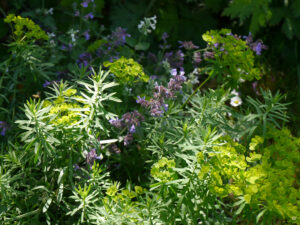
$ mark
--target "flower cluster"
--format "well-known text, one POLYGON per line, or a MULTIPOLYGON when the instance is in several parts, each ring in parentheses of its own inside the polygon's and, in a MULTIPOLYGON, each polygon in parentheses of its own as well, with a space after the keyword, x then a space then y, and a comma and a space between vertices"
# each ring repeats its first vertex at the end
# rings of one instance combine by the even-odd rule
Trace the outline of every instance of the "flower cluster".
POLYGON ((183 48, 187 50, 190 50, 197 49, 200 47, 195 45, 194 45, 192 41, 178 41, 180 45, 179 48, 183 48))
POLYGON ((149 34, 156 29, 156 25, 157 21, 156 22, 157 17, 156 16, 152 16, 154 17, 144 18, 144 20, 140 21, 139 25, 138 26, 139 31, 146 36, 147 35, 149 34))
POLYGON ((128 112, 123 115, 121 119, 113 119, 109 120, 110 124, 117 128, 122 129, 127 129, 127 134, 124 138, 124 145, 126 146, 130 144, 132 142, 133 138, 133 133, 135 133, 138 126, 140 126, 140 122, 144 121, 144 117, 137 111, 136 110, 132 112, 128 112))
POLYGON ((24 36, 29 40, 39 39, 48 40, 49 38, 47 34, 37 25, 31 20, 28 18, 24 18, 20 16, 16 16, 13 14, 9 14, 4 20, 4 22, 9 23, 14 23, 14 34, 17 40, 19 40, 23 38, 24 36))
MULTIPOLYGON (((49 115, 53 116, 55 118, 51 119, 51 123, 55 125, 61 125, 65 126, 72 125, 76 123, 80 120, 81 117, 79 115, 80 111, 80 108, 88 108, 88 106, 86 105, 82 106, 82 104, 78 101, 73 98, 79 99, 83 97, 75 95, 78 91, 75 89, 69 88, 61 93, 55 100, 51 102, 47 100, 45 101, 44 102, 43 106, 46 107, 50 107, 49 115)), ((86 114, 90 113, 87 110, 86 114)))
POLYGON ((174 160, 170 160, 164 157, 162 157, 159 161, 154 164, 153 165, 151 169, 151 176, 156 180, 160 182, 168 182, 175 179, 176 177, 176 173, 173 169, 175 168, 176 164, 174 160))
POLYGON ((163 58, 163 60, 167 61, 170 65, 171 68, 178 68, 183 67, 184 59, 184 53, 180 50, 176 51, 174 51, 166 52, 163 58))
POLYGON ((124 84, 131 84, 136 81, 134 79, 138 78, 143 81, 146 82, 150 79, 149 78, 143 71, 143 67, 138 63, 132 59, 128 59, 122 56, 122 57, 112 62, 107 61, 102 64, 106 67, 109 67, 110 71, 117 77, 119 83, 124 84))
POLYGON ((113 31, 110 38, 111 38, 113 46, 120 46, 125 44, 126 42, 126 37, 130 37, 131 35, 126 32, 127 30, 121 27, 117 27, 115 31, 113 31))
POLYGON ((250 32, 248 36, 243 36, 243 37, 245 40, 247 44, 257 55, 261 55, 261 51, 264 50, 268 49, 266 45, 265 46, 261 40, 258 40, 254 42, 253 39, 251 32, 250 32))
MULTIPOLYGON (((119 27, 117 27, 110 35, 102 39, 96 41, 89 45, 88 50, 88 52, 95 52, 97 56, 103 58, 112 62, 115 60, 120 58, 120 47, 121 47, 126 44, 126 38, 131 36, 132 35, 128 34, 126 29, 119 27)), ((84 33, 85 37, 87 40, 86 33, 84 33)), ((90 36, 88 36, 88 39, 90 39, 90 36)))
POLYGON ((90 53, 86 52, 85 52, 81 54, 80 53, 78 60, 77 58, 76 62, 79 66, 80 68, 85 67, 87 67, 92 58, 92 55, 90 53))
POLYGON ((179 73, 176 68, 171 70, 171 75, 173 76, 168 83, 168 86, 166 87, 156 84, 153 96, 154 97, 149 100, 145 100, 145 97, 141 98, 140 96, 136 97, 138 98, 136 102, 142 106, 149 109, 150 111, 151 116, 162 116, 164 112, 168 110, 168 104, 165 104, 165 98, 174 98, 175 96, 175 92, 181 89, 183 84, 187 78, 183 75, 185 74, 183 68, 180 68, 180 69, 179 73))
POLYGON ((167 49, 171 47, 171 45, 169 45, 167 39, 169 36, 165 31, 162 35, 162 38, 163 44, 158 46, 163 50, 167 49))

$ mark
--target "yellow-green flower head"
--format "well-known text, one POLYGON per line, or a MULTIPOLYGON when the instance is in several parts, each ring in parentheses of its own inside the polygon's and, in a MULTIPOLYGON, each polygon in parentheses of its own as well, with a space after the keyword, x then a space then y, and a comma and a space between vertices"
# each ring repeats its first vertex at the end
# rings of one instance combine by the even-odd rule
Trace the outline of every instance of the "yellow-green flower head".
POLYGON ((75 89, 70 89, 72 88, 68 89, 62 93, 64 94, 64 95, 68 97, 75 95, 77 92, 77 90, 75 89))
POLYGON ((4 22, 13 24, 14 25, 13 27, 14 31, 13 32, 15 36, 16 40, 26 40, 21 38, 26 37, 28 41, 29 40, 40 40, 38 39, 48 40, 49 38, 47 34, 37 25, 31 20, 27 18, 24 18, 20 16, 16 16, 13 14, 9 14, 4 20, 4 22))
POLYGON ((109 62, 107 61, 102 64, 106 67, 109 67, 110 71, 117 77, 119 83, 124 84, 131 84, 136 81, 136 79, 146 82, 150 79, 149 78, 143 71, 143 67, 138 63, 132 59, 128 59, 122 56, 122 57, 113 62, 109 62))

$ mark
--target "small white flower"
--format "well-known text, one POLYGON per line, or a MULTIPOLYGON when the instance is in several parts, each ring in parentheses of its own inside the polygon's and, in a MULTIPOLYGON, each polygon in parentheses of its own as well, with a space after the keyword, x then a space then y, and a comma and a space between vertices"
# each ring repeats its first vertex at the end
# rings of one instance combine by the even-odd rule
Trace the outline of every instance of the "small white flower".
POLYGON ((232 95, 239 96, 239 94, 234 88, 231 92, 232 95))
POLYGON ((76 42, 76 36, 75 36, 79 31, 80 30, 76 30, 72 29, 68 31, 68 35, 69 33, 71 37, 71 39, 73 43, 76 42))
POLYGON ((142 29, 142 28, 144 25, 145 24, 144 21, 140 21, 140 24, 138 25, 138 29, 142 29))
POLYGON ((73 32, 71 35, 72 42, 75 42, 76 41, 75 34, 73 32))
POLYGON ((242 99, 238 96, 233 96, 235 97, 231 98, 230 102, 231 106, 236 107, 242 104, 242 99))
POLYGON ((53 15, 53 8, 50 8, 47 12, 47 14, 53 15))
POLYGON ((47 34, 50 39, 55 37, 56 35, 53 33, 51 33, 47 32, 47 34))
POLYGON ((240 78, 239 77, 239 82, 242 83, 246 82, 245 81, 244 79, 240 78))

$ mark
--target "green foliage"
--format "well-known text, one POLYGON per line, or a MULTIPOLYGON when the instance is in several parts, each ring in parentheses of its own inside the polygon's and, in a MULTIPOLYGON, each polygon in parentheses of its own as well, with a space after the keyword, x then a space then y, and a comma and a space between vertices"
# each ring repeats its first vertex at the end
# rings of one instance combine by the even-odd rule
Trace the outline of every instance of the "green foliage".
POLYGON ((297 222, 300 208, 298 203, 299 199, 299 189, 297 189, 297 183, 299 183, 299 178, 297 174, 300 159, 299 150, 299 139, 292 137, 289 130, 285 128, 280 131, 273 129, 269 130, 266 140, 268 144, 265 148, 260 147, 264 140, 257 135, 250 144, 250 152, 242 145, 225 137, 226 142, 223 145, 214 147, 214 151, 203 154, 203 152, 198 152, 198 161, 201 166, 201 170, 199 174, 199 179, 210 179, 209 184, 211 192, 223 198, 228 196, 235 199, 242 199, 236 205, 243 207, 248 203, 253 210, 263 211, 266 214, 270 213, 278 217, 287 218, 291 221, 297 222), (258 207, 262 204, 263 208, 258 207))
POLYGON ((223 11, 223 15, 229 16, 232 18, 239 18, 241 25, 247 18, 251 17, 250 30, 254 35, 259 29, 260 28, 266 26, 267 22, 269 22, 272 16, 272 13, 269 7, 269 6, 272 1, 270 0, 236 0, 231 2, 230 2, 229 6, 223 11))
POLYGON ((255 64, 255 57, 253 52, 243 39, 238 38, 231 34, 231 30, 227 29, 223 29, 219 31, 217 30, 212 30, 207 32, 202 36, 203 40, 208 43, 208 47, 213 53, 214 57, 213 59, 207 58, 206 60, 212 64, 212 70, 219 76, 224 76, 223 80, 228 78, 225 77, 229 77, 235 84, 241 79, 251 81, 254 79, 261 79, 262 74, 259 68, 255 64))
POLYGON ((120 57, 122 58, 116 60, 113 62, 104 62, 104 66, 109 68, 112 73, 116 76, 119 83, 122 84, 126 84, 131 85, 135 82, 140 80, 146 83, 149 79, 149 77, 144 73, 143 68, 141 65, 132 59, 128 59, 124 57, 120 57))
POLYGON ((286 106, 290 104, 288 103, 281 103, 281 102, 285 96, 280 94, 278 90, 273 97, 273 95, 270 90, 266 91, 265 91, 261 89, 262 96, 263 98, 263 102, 257 99, 256 100, 252 98, 249 96, 247 97, 247 101, 253 106, 256 112, 257 113, 251 113, 244 118, 248 121, 258 120, 257 126, 262 126, 262 134, 264 138, 266 135, 266 131, 269 124, 273 125, 279 128, 281 127, 278 122, 279 121, 287 122, 289 117, 286 114, 287 107, 286 106))
MULTIPOLYGON (((287 104, 283 102, 285 95, 268 91, 256 91, 256 99, 248 82, 260 79, 267 66, 262 62, 267 54, 257 58, 253 53, 254 49, 260 53, 261 41, 252 42, 250 35, 246 41, 240 36, 231 34, 229 29, 211 30, 203 35, 204 42, 199 38, 205 31, 226 25, 235 29, 234 23, 230 24, 227 20, 218 21, 221 12, 229 2, 220 0, 152 1, 57 0, 53 1, 23 0, 4 1, 2 14, 9 13, 4 22, 13 30, 12 38, 2 37, 11 42, 4 44, 0 65, 0 220, 4 224, 245 224, 276 224, 299 223, 299 139, 292 136, 286 126, 288 121, 287 104), (230 103, 234 94, 244 103, 237 108, 230 103), (110 71, 94 71, 93 67, 101 65, 103 61, 110 71), (141 36, 142 21, 148 24, 152 34, 146 28, 141 36), (101 13, 105 2, 105 14, 101 13)), ((224 13, 240 19, 245 28, 251 15, 251 29, 255 30, 268 25, 275 26, 282 25, 282 30, 292 38, 297 34, 298 1, 281 3, 273 1, 232 1, 224 13)), ((272 44, 268 49, 274 49, 277 45, 272 44)))

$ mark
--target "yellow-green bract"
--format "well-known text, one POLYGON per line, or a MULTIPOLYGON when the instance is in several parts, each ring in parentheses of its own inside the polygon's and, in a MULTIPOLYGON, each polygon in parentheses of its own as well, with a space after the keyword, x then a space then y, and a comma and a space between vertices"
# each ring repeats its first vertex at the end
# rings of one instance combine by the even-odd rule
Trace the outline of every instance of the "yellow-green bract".
POLYGON ((116 76, 119 83, 122 84, 132 84, 132 83, 140 80, 144 82, 148 82, 149 78, 143 71, 143 67, 138 63, 132 59, 128 59, 122 56, 122 57, 112 62, 105 61, 103 65, 106 67, 109 67, 110 71, 116 76), (138 79, 138 80, 135 79, 139 78, 138 79))

